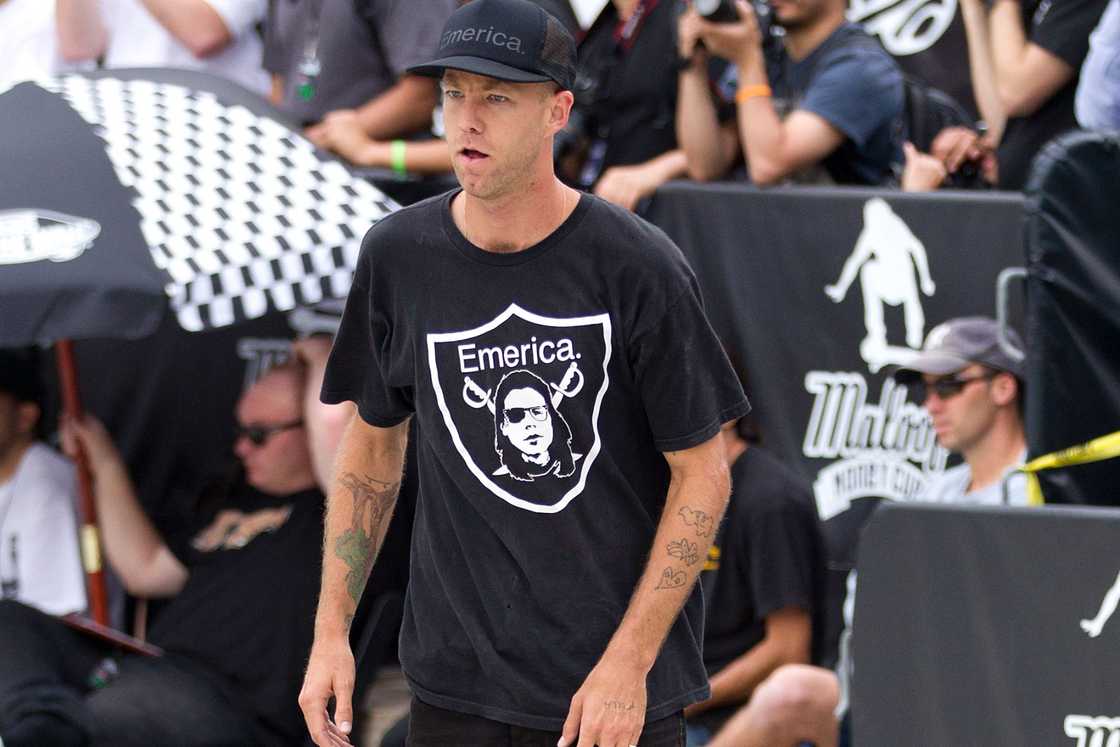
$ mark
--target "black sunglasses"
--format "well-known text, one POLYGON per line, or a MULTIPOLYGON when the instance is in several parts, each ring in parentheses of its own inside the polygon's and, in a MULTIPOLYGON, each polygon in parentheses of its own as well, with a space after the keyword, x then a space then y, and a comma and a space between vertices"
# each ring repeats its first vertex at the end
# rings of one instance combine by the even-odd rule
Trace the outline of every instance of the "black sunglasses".
POLYGON ((940 399, 945 400, 960 394, 968 384, 977 381, 993 379, 999 372, 990 371, 983 374, 971 377, 945 376, 936 379, 930 384, 921 379, 916 380, 913 385, 916 398, 918 402, 925 402, 928 397, 930 391, 936 393, 940 399))
POLYGON ((287 423, 267 426, 263 425, 250 425, 246 426, 238 425, 235 428, 235 438, 239 439, 243 437, 247 439, 256 446, 262 446, 274 435, 279 432, 303 426, 303 420, 297 420, 287 423))

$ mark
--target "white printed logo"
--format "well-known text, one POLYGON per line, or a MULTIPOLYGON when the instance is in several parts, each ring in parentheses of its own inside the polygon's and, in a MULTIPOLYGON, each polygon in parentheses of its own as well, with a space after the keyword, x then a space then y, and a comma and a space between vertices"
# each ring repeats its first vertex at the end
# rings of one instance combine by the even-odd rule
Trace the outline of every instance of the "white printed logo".
POLYGON ((850 0, 848 15, 849 20, 862 24, 867 32, 878 37, 888 53, 894 56, 903 56, 917 54, 930 48, 942 37, 953 21, 957 10, 957 0, 850 0))
POLYGON ((430 374, 440 410, 454 445, 472 474, 493 494, 519 508, 541 513, 557 513, 583 491, 589 471, 601 448, 598 417, 609 382, 607 368, 611 353, 611 324, 608 314, 565 319, 540 316, 513 304, 493 320, 472 330, 427 335, 430 374))
POLYGON ((1101 633, 1105 625, 1115 612, 1120 601, 1120 574, 1118 574, 1117 579, 1105 594, 1096 616, 1091 619, 1082 619, 1079 624, 1082 630, 1091 638, 1097 638, 1101 633))
POLYGON ((1064 720, 1064 733, 1068 736, 1077 740, 1077 747, 1120 747, 1120 718, 1094 717, 1083 715, 1067 715, 1064 720))
MULTIPOLYGON (((820 518, 826 521, 848 510, 855 499, 875 497, 899 500, 913 499, 922 493, 930 476, 945 470, 949 452, 938 444, 928 413, 907 398, 907 389, 888 377, 883 383, 875 401, 865 373, 815 370, 807 372, 803 386, 814 399, 803 442, 803 453, 808 458, 834 460, 818 473, 813 487, 820 518)), ((919 289, 928 296, 935 292, 924 246, 882 198, 871 198, 863 207, 864 224, 852 253, 845 261, 837 284, 825 286, 825 292, 834 303, 842 303, 858 273, 863 298, 866 335, 859 344, 859 353, 873 374, 890 364, 906 364, 921 346, 925 320, 919 289), (904 314, 906 346, 889 344, 883 308, 901 306, 904 314)))
POLYGON ((101 231, 101 226, 95 221, 46 210, 26 209, 0 211, 0 265, 21 264, 42 261, 63 262, 75 259, 91 246, 101 231))
POLYGON ((886 365, 907 363, 915 350, 921 347, 924 332, 925 318, 919 294, 919 280, 922 293, 932 297, 936 288, 928 270, 928 261, 924 246, 884 199, 876 197, 869 200, 864 207, 864 225, 852 253, 846 261, 836 284, 825 286, 825 293, 836 303, 842 303, 858 271, 863 296, 866 336, 860 344, 860 354, 873 374, 886 365), (883 305, 894 307, 903 305, 907 347, 888 344, 883 305))

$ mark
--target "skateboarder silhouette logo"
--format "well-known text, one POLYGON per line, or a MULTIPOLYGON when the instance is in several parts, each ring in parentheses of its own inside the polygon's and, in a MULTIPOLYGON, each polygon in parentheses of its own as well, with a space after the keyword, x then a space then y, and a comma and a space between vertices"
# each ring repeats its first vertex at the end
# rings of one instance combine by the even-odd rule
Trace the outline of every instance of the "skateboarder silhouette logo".
POLYGON ((860 354, 873 374, 887 365, 907 363, 915 351, 921 347, 924 334, 925 316, 919 292, 931 297, 937 288, 930 275, 925 247, 884 199, 876 197, 865 203, 863 226, 852 253, 845 262, 837 283, 825 287, 825 292, 834 303, 842 303, 858 272, 863 298, 866 335, 859 345, 860 354), (883 306, 903 306, 906 347, 889 344, 883 306))
POLYGON ((1096 616, 1090 619, 1082 619, 1079 624, 1082 630, 1091 638, 1097 638, 1101 633, 1105 625, 1115 612, 1120 601, 1120 573, 1106 593, 1096 616))

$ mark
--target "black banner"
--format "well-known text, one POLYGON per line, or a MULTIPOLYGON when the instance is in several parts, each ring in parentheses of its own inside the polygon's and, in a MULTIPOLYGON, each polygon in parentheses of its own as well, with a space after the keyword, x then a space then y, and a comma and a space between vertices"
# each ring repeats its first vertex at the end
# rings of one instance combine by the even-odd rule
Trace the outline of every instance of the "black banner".
POLYGON ((863 745, 1061 745, 1093 747, 1120 743, 1120 708, 1115 687, 1120 675, 1120 618, 1114 615, 1120 598, 1116 538, 1120 532, 1120 510, 1064 507, 1026 508, 954 508, 916 506, 886 506, 870 521, 861 544, 854 638, 853 742, 863 745))
POLYGON ((1002 268, 1022 264, 1022 201, 1017 195, 979 195, 961 192, 918 195, 856 189, 780 189, 764 191, 737 185, 697 185, 681 182, 659 190, 647 216, 679 244, 700 279, 709 317, 747 384, 765 444, 812 480, 832 562, 831 591, 833 608, 838 608, 844 572, 851 567, 858 530, 879 498, 910 500, 948 463, 949 454, 937 444, 927 414, 886 376, 891 364, 903 363, 935 325, 955 316, 995 313, 995 282, 1002 268))

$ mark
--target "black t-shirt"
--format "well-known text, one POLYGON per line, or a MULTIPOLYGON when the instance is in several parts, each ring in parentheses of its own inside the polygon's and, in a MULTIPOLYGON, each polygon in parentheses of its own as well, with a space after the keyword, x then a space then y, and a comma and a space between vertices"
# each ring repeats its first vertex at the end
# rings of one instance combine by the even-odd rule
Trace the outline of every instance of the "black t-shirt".
POLYGON ((1045 144, 1058 135, 1077 127, 1074 109, 1075 96, 1081 68, 1088 51, 1088 38, 1103 13, 1108 0, 1026 0, 1021 4, 1028 41, 1042 47, 1070 65, 1074 72, 1072 79, 1031 115, 1009 119, 997 153, 998 157, 1001 189, 1019 190, 1025 186, 1034 157, 1045 144))
MULTIPOLYGON (((821 534, 811 490, 804 480, 764 449, 751 446, 732 466, 733 491, 731 501, 701 578, 705 596, 706 624, 704 640, 704 664, 711 676, 757 645, 765 636, 765 617, 785 607, 800 607, 814 617, 814 630, 820 614, 824 567, 821 534)), ((736 706, 708 711, 699 720, 716 728, 736 710, 736 706)))
POLYGON ((200 553, 187 541, 209 523, 210 517, 168 544, 190 572, 183 590, 162 605, 149 631, 149 639, 173 656, 201 666, 230 697, 255 715, 261 744, 296 743, 307 734, 297 700, 312 636, 321 565, 324 496, 316 489, 280 498, 269 497, 242 486, 223 508, 237 509, 247 513, 272 506, 291 505, 291 514, 275 531, 259 534, 242 548, 200 553))
POLYGON ((580 179, 581 186, 588 187, 611 166, 640 164, 676 148, 675 121, 677 86, 676 4, 675 0, 643 0, 642 15, 626 39, 615 6, 609 2, 579 45, 579 80, 591 85, 590 89, 577 95, 579 110, 586 114, 587 135, 602 144, 590 146, 587 162, 592 163, 586 179, 580 179))
MULTIPOLYGON (((323 386, 323 401, 355 400, 365 422, 390 427, 415 413, 422 439, 418 445, 420 488, 414 526, 412 566, 401 637, 401 662, 416 695, 429 704, 531 728, 560 730, 572 696, 603 652, 622 617, 648 555, 667 492, 669 471, 660 451, 687 449, 714 437, 721 424, 749 409, 740 385, 703 313, 696 281, 679 251, 662 232, 634 215, 586 194, 570 217, 544 241, 523 251, 498 255, 468 243, 450 216, 451 193, 407 207, 380 222, 367 234, 323 386)), ((698 590, 674 624, 648 680, 648 719, 662 718, 707 695, 707 685, 700 654, 702 602, 698 590)))

